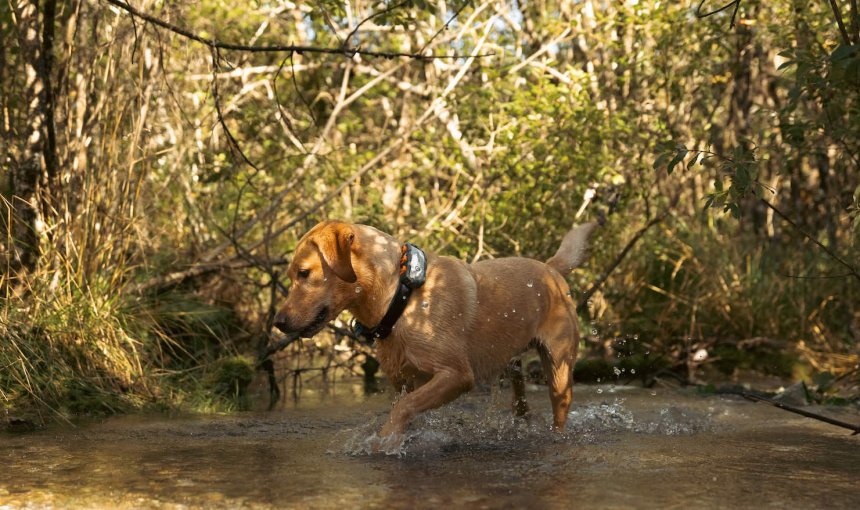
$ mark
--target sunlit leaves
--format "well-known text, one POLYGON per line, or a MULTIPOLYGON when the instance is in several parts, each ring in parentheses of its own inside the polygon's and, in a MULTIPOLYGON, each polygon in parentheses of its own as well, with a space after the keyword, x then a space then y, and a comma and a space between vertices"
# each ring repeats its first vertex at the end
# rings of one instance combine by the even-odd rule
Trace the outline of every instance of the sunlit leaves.
POLYGON ((714 182, 714 191, 707 194, 704 209, 719 208, 736 218, 740 217, 739 201, 750 195, 759 195, 764 186, 758 180, 759 169, 755 154, 755 147, 748 143, 741 144, 735 147, 730 157, 705 150, 691 149, 680 143, 670 141, 658 144, 658 154, 653 164, 655 170, 665 170, 670 176, 677 166, 685 163, 688 170, 697 163, 717 171, 714 182))

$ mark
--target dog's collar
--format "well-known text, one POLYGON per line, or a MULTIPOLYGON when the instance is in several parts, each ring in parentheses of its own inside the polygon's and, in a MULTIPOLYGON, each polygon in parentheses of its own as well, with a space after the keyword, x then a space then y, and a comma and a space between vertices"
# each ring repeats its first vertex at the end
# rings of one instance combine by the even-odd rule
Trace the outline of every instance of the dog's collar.
POLYGON ((389 336, 395 324, 399 319, 406 307, 413 290, 422 286, 426 279, 427 264, 425 252, 410 243, 405 243, 401 248, 401 255, 398 288, 382 320, 375 327, 369 328, 354 320, 352 326, 353 331, 357 337, 363 337, 370 341, 383 339, 389 336))

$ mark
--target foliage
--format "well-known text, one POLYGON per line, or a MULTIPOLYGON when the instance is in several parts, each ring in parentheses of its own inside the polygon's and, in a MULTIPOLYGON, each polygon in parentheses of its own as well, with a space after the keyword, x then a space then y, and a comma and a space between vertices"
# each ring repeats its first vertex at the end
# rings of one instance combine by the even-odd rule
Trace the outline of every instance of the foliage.
MULTIPOLYGON (((265 327, 277 302, 281 271, 299 237, 321 218, 334 217, 370 224, 438 252, 470 260, 516 254, 546 260, 572 222, 594 219, 606 196, 620 190, 617 207, 597 239, 587 266, 570 278, 574 289, 583 290, 599 277, 641 227, 664 213, 668 219, 647 233, 608 279, 583 320, 585 357, 639 359, 695 371, 689 355, 701 347, 720 354, 757 367, 775 350, 750 339, 774 339, 787 353, 778 370, 784 376, 800 363, 851 381, 860 335, 858 284, 844 277, 814 240, 856 267, 860 223, 858 41, 842 39, 827 2, 797 8, 796 1, 741 1, 738 8, 697 20, 698 1, 548 2, 297 2, 234 3, 211 0, 135 6, 206 38, 256 45, 288 44, 461 56, 426 60, 333 54, 213 51, 100 2, 58 3, 50 73, 59 172, 41 182, 40 258, 32 273, 4 270, 0 376, 3 406, 37 404, 63 412, 105 411, 150 405, 240 406, 250 366, 244 358, 273 333, 265 327), (785 212, 809 238, 774 215, 761 198, 785 212), (702 208, 726 211, 732 218, 704 213, 702 208), (597 190, 597 204, 588 203, 589 190, 597 190), (619 348, 617 338, 639 337, 619 348)), ((1 5, 0 45, 0 130, 4 169, 21 168, 30 108, 14 14, 5 3, 1 5)), ((14 188, 3 182, 3 232, 16 222, 14 188)), ((339 340, 320 338, 316 343, 357 363, 339 340)), ((16 239, 2 238, 4 261, 15 261, 16 239)), ((309 361, 299 356, 290 361, 297 377, 309 361)))

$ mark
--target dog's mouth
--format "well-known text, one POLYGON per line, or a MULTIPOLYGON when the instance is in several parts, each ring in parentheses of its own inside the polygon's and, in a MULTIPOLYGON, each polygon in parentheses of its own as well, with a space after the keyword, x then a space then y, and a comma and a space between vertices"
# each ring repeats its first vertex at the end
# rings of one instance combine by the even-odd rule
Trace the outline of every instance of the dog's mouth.
POLYGON ((323 306, 310 324, 298 331, 297 336, 303 338, 310 338, 320 332, 328 321, 327 319, 329 311, 328 306, 323 306))

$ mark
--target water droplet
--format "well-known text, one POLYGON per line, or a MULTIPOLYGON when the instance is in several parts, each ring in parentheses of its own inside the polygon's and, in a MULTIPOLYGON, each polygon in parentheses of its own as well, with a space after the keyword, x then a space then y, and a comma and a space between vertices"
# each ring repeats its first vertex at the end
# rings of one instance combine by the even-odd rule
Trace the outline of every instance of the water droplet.
POLYGON ((597 392, 598 394, 602 394, 603 392, 603 390, 599 388, 598 387, 597 392))
POLYGON ((638 334, 634 334, 633 338, 634 340, 638 340, 639 339, 639 335, 638 334))
POLYGON ((421 307, 424 309, 427 309, 429 307, 429 303, 428 301, 424 301, 421 303, 421 307))
POLYGON ((567 291, 565 295, 568 297, 571 297, 571 291, 567 291))
POLYGON ((516 313, 516 309, 512 309, 512 313, 516 313))
POLYGON ((504 314, 505 319, 506 318, 508 317, 508 313, 506 311, 504 314))
POLYGON ((592 335, 595 336, 598 334, 598 330, 596 329, 592 329, 591 332, 592 335))
POLYGON ((532 288, 534 284, 535 283, 531 280, 530 279, 527 283, 527 287, 532 288))
POLYGON ((355 293, 357 294, 361 292, 361 287, 357 286, 355 289, 355 293))
POLYGON ((636 370, 632 368, 631 368, 630 372, 632 373, 630 374, 635 374, 636 372, 636 370))
POLYGON ((538 291, 537 296, 541 296, 541 293, 539 292, 538 291))
POLYGON ((613 370, 613 371, 616 376, 620 376, 622 372, 618 367, 614 367, 613 370))
POLYGON ((651 396, 656 396, 657 394, 657 392, 655 391, 651 391, 651 396))

